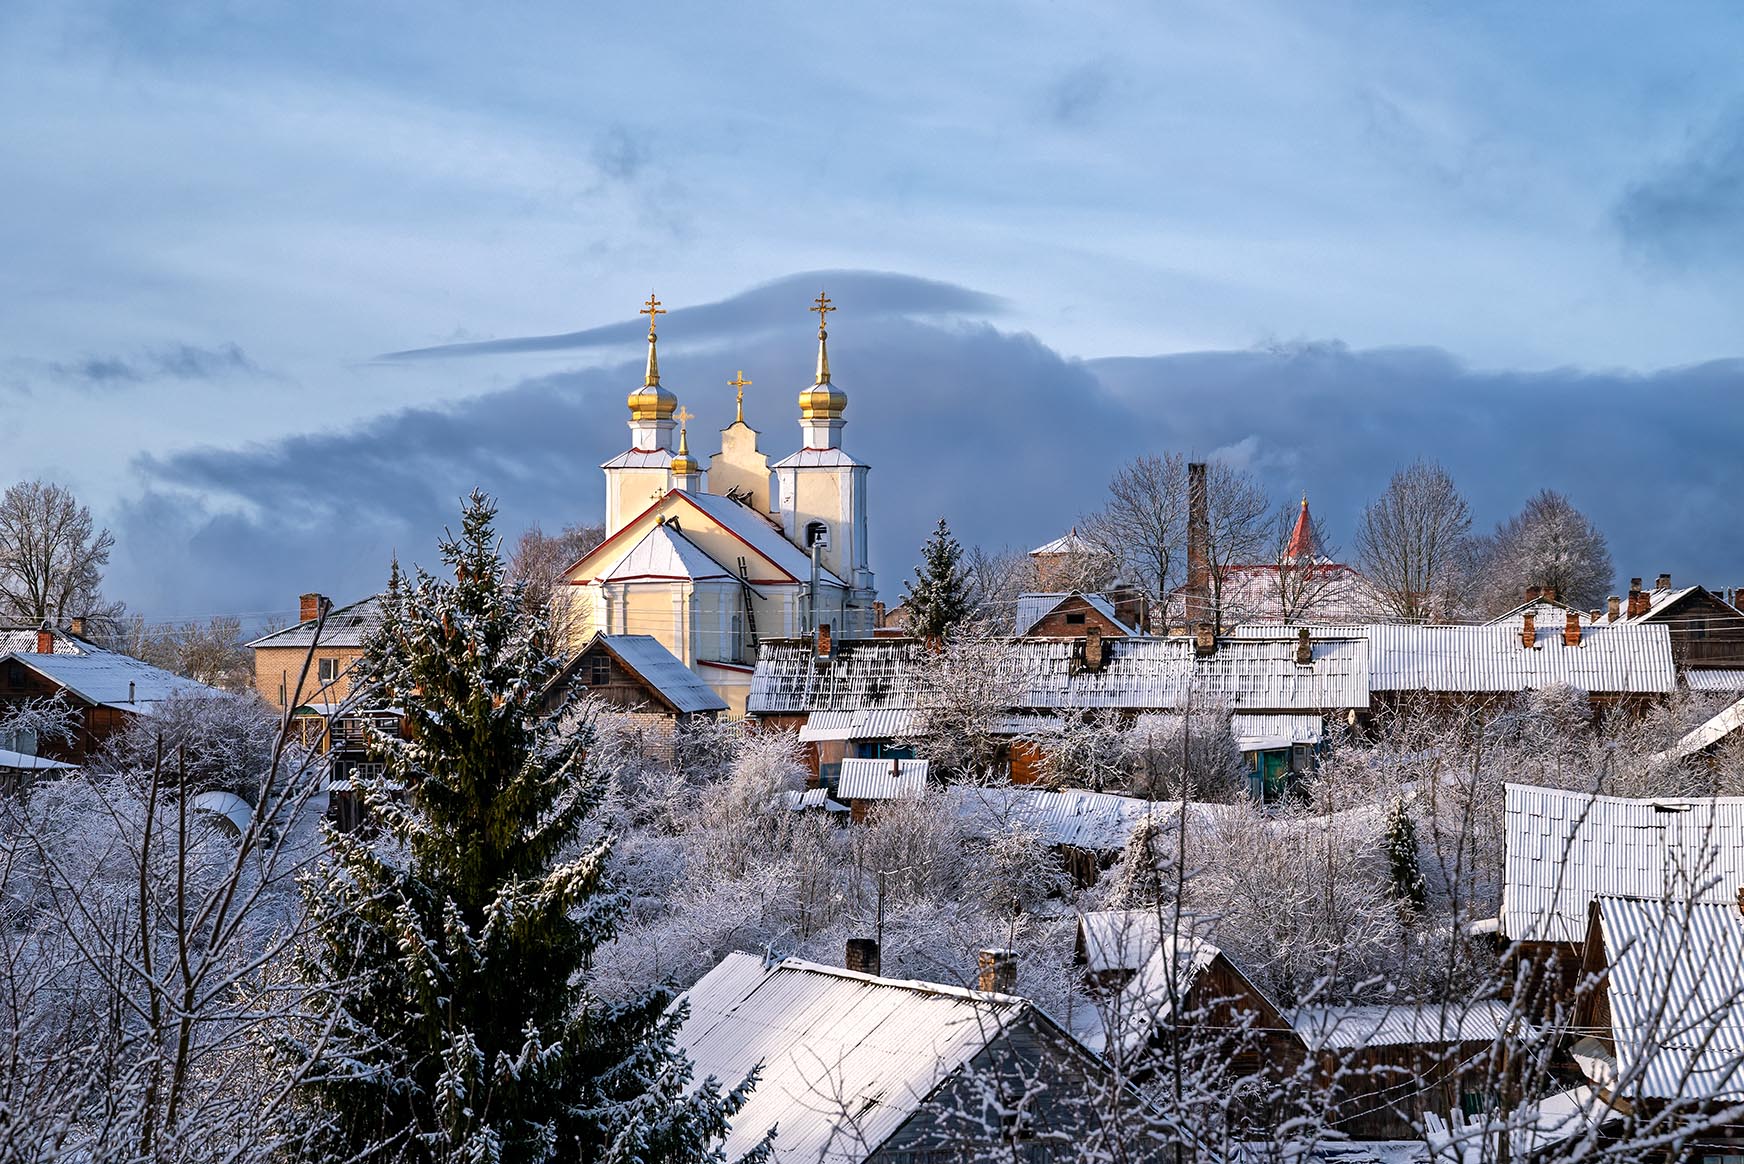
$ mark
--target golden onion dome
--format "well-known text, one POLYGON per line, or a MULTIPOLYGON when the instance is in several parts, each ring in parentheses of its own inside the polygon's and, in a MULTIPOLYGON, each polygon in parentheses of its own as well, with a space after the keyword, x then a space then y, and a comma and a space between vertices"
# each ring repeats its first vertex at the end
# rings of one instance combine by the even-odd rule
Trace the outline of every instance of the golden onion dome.
POLYGON ((827 295, 820 293, 815 306, 809 309, 818 313, 820 318, 818 337, 819 346, 814 384, 800 393, 798 400, 802 418, 808 420, 840 418, 847 404, 846 394, 832 384, 827 348, 827 333, 825 321, 827 313, 837 309, 830 305, 827 295))
POLYGON ((629 394, 627 401, 633 421, 665 420, 672 416, 678 403, 675 395, 661 386, 657 355, 657 337, 655 327, 658 315, 666 313, 652 293, 640 313, 649 315, 648 350, 643 386, 629 394))
POLYGON ((687 409, 678 413, 681 424, 679 447, 671 462, 670 470, 674 476, 692 475, 700 472, 700 467, 688 450, 687 421, 692 418, 687 409))

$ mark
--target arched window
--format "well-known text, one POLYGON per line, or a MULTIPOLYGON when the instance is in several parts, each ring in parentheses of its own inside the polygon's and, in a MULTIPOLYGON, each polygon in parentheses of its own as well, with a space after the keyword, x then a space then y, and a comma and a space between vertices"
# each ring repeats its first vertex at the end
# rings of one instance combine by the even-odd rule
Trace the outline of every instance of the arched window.
POLYGON ((820 545, 827 548, 829 544, 829 534, 827 525, 820 521, 812 521, 806 525, 804 543, 808 550, 815 545, 820 545))

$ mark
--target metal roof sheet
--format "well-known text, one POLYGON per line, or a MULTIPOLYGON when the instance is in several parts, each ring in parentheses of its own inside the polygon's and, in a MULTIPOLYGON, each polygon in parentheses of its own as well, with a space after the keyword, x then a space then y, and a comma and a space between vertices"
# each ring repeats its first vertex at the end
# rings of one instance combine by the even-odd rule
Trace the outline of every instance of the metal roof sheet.
POLYGON ((929 764, 926 760, 911 759, 851 758, 842 760, 835 796, 839 800, 870 800, 915 799, 924 795, 929 764))
POLYGON ((912 731, 914 714, 912 710, 901 708, 863 708, 855 710, 817 711, 811 713, 799 731, 800 741, 891 739, 906 738, 912 731))
MULTIPOLYGON (((749 544, 762 556, 796 580, 809 580, 812 560, 805 552, 791 542, 766 518, 752 509, 729 498, 709 493, 682 491, 680 495, 713 520, 749 544)), ((820 578, 830 584, 842 587, 842 581, 827 569, 820 568, 820 578)))
POLYGON ((1131 969, 1134 975, 1114 994, 1096 1001, 1102 1020, 1097 1030, 1085 1032, 1085 1043, 1102 1052, 1111 1041, 1129 1054, 1145 1045, 1156 1026, 1169 1020, 1194 984, 1194 980, 1221 954, 1216 946, 1188 934, 1164 931, 1165 919, 1153 910, 1117 910, 1086 913, 1079 918, 1080 937, 1089 970, 1131 969))
POLYGON ((1701 692, 1734 693, 1744 694, 1744 668, 1692 668, 1683 673, 1684 681, 1690 690, 1701 692))
POLYGON ((632 449, 621 453, 601 464, 601 469, 624 468, 670 468, 674 455, 673 450, 663 449, 650 450, 632 449))
POLYGON ((5 658, 17 661, 91 704, 111 707, 139 714, 150 714, 157 703, 176 695, 218 695, 217 689, 125 655, 95 648, 84 654, 56 654, 12 653, 5 658))
POLYGON ((1497 999, 1410 1004, 1301 1006, 1285 1013, 1286 1017, 1311 1048, 1348 1048, 1476 1042, 1491 1042, 1499 1038, 1510 1019, 1510 1005, 1497 999))
POLYGON ((1019 636, 1026 635, 1041 621, 1067 599, 1075 596, 1081 598, 1101 615, 1129 634, 1138 634, 1138 630, 1124 621, 1116 614, 1114 606, 1106 596, 1098 592, 1068 591, 1024 593, 1018 596, 1015 609, 1014 633, 1019 636))
POLYGON ((947 1079, 1013 1025, 1038 1012, 1024 999, 927 983, 891 980, 791 959, 770 966, 753 954, 731 953, 683 996, 690 1011, 675 1040, 694 1065, 696 1082, 712 1077, 731 1087, 756 1067, 761 1076, 722 1144, 728 1159, 737 1158, 778 1125, 773 1158, 779 1164, 847 1164, 866 1160, 947 1079))
POLYGON ((858 461, 841 448, 821 449, 807 449, 797 450, 770 465, 771 470, 798 467, 860 467, 865 464, 858 461))
POLYGON ((1281 742, 1284 746, 1299 743, 1318 744, 1324 736, 1324 716, 1308 714, 1258 714, 1238 713, 1231 716, 1231 736, 1240 744, 1281 742))
POLYGON ((651 529, 604 577, 606 581, 622 581, 639 578, 704 580, 709 579, 733 579, 734 575, 671 525, 662 522, 651 529))
POLYGON ((320 645, 331 647, 361 647, 368 636, 380 625, 382 618, 382 595, 373 595, 348 605, 329 610, 324 625, 318 620, 309 620, 263 636, 247 644, 250 648, 271 647, 308 647, 314 642, 317 625, 321 626, 320 645))
MULTIPOLYGON (((1161 826, 1180 820, 1181 804, 1175 801, 1159 801, 1081 790, 1049 790, 1019 786, 952 785, 945 792, 956 816, 976 835, 987 836, 1021 827, 1038 834, 1045 843, 1104 853, 1116 853, 1124 849, 1136 829, 1147 821, 1161 826)), ((1229 806, 1191 802, 1188 819, 1195 825, 1207 825, 1233 812, 1229 806)))
POLYGON ((1744 699, 1740 699, 1681 737, 1672 747, 1657 755, 1655 759, 1679 759, 1695 754, 1713 746, 1744 727, 1744 699))
POLYGON ((1630 799, 1511 784, 1505 792, 1506 850, 1500 921, 1502 933, 1512 941, 1584 942, 1589 902, 1598 895, 1625 895, 1658 898, 1670 895, 1702 901, 1731 901, 1744 882, 1744 798, 1630 799))
POLYGON ((728 710, 728 704, 705 682, 688 668, 654 637, 646 635, 599 635, 599 639, 625 664, 681 713, 690 713, 728 710))
POLYGON ((1606 985, 1615 1051, 1616 1089, 1627 1096, 1660 1099, 1708 1097, 1732 1103, 1744 1098, 1744 954, 1744 920, 1736 905, 1602 896, 1597 899, 1599 923, 1609 964, 1606 985))

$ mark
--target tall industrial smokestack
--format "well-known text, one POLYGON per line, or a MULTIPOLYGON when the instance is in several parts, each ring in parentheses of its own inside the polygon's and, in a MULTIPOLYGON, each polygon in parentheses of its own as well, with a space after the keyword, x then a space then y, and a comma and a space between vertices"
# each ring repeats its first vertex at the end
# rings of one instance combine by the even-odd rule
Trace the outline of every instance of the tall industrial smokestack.
POLYGON ((1187 554, 1188 558, 1188 574, 1184 616, 1189 632, 1211 619, 1211 571, 1207 464, 1191 462, 1188 467, 1188 488, 1189 520, 1187 554))

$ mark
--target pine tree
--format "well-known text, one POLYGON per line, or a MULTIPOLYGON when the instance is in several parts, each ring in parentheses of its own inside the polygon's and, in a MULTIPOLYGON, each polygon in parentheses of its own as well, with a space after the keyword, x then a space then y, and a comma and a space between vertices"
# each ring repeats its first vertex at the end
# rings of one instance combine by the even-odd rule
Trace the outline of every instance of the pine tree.
POLYGON ((1414 823, 1407 811, 1404 798, 1395 799, 1387 817, 1385 849, 1389 863, 1392 892, 1401 909, 1411 916, 1420 914, 1427 908, 1427 886, 1419 864, 1418 841, 1414 823))
POLYGON ((909 628, 914 635, 929 640, 942 639, 948 631, 966 618, 971 608, 968 579, 961 566, 962 548, 951 534, 946 520, 941 517, 934 532, 922 547, 922 562, 915 569, 915 578, 906 583, 905 603, 909 611, 909 628))
POLYGON ((556 670, 541 613, 524 607, 520 586, 505 584, 489 500, 475 491, 465 509, 461 534, 440 543, 453 583, 422 573, 403 584, 396 568, 384 601, 384 624, 368 645, 359 671, 371 702, 402 709, 403 731, 377 734, 372 745, 384 774, 362 782, 373 828, 330 835, 331 857, 305 887, 319 937, 300 969, 325 1002, 327 1035, 287 1047, 304 1093, 314 1147, 329 1158, 379 1157, 413 1161, 688 1161, 721 1159, 714 1146, 748 1093, 752 1079, 723 1094, 711 1079, 687 1096, 691 1066, 673 1044, 683 1014, 657 989, 633 1005, 607 1006, 587 989, 587 966, 626 908, 603 878, 611 841, 580 843, 579 832, 601 789, 583 766, 587 732, 561 731, 558 714, 540 711, 541 693, 556 670))

